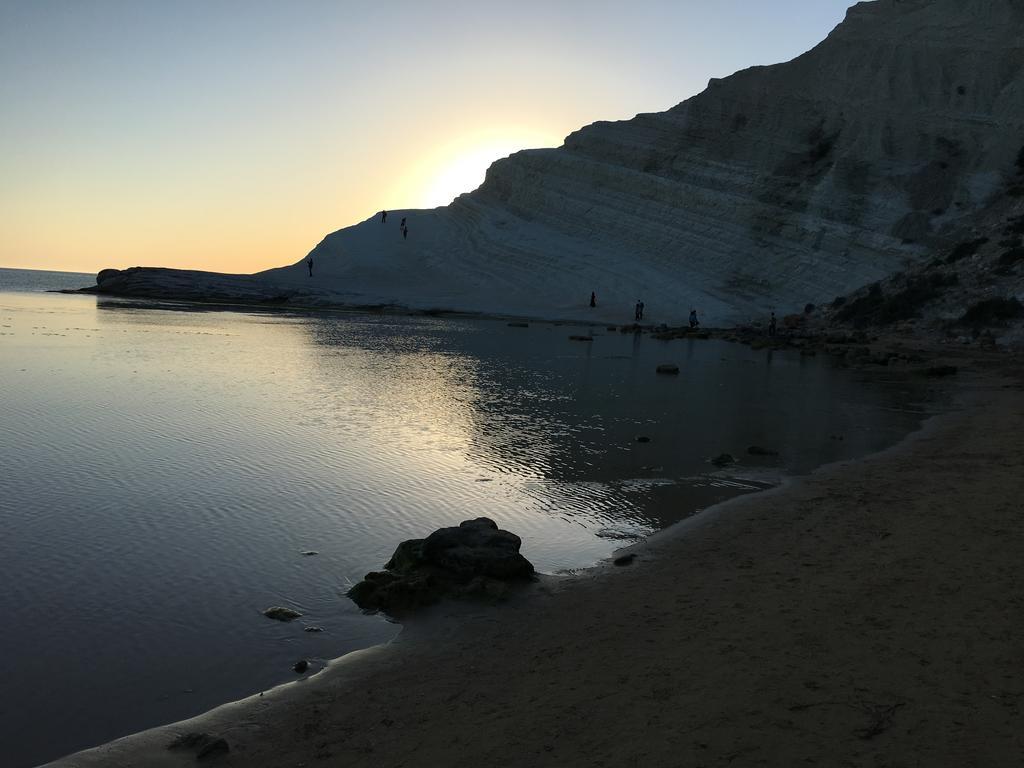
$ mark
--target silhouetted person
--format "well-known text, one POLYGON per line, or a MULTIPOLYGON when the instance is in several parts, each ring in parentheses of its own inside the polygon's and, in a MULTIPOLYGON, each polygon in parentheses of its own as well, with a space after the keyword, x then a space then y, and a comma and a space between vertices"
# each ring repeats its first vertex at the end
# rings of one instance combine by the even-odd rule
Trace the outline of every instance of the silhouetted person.
POLYGON ((310 256, 307 260, 307 265, 309 273, 309 276, 312 277, 313 273, 313 260, 310 256))
POLYGON ((768 326, 768 336, 776 336, 777 322, 776 317, 774 312, 772 312, 768 326))
POLYGON ((689 317, 689 324, 690 328, 696 328, 699 326, 699 322, 696 309, 691 309, 689 317))
POLYGON ((381 213, 381 222, 382 224, 386 222, 387 215, 387 211, 383 210, 381 213))
POLYGON ((592 292, 590 299, 590 307, 592 308, 596 307, 596 293, 592 292))
POLYGON ((406 227, 406 217, 403 217, 400 222, 400 229, 405 229, 406 227))
POLYGON ((639 320, 643 320, 645 306, 644 302, 641 301, 639 304, 639 320))
POLYGON ((639 321, 641 318, 641 304, 638 299, 635 305, 634 317, 635 321, 639 321))
MULTIPOLYGON (((403 239, 407 239, 408 231, 408 229, 403 223, 402 230, 403 239)), ((403 221, 404 223, 404 218, 403 221)))

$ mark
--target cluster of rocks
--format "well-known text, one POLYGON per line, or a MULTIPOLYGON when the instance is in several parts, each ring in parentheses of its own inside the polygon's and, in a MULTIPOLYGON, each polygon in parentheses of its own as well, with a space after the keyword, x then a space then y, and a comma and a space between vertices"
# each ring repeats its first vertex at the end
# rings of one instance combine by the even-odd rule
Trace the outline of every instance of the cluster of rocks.
POLYGON ((499 528, 495 522, 486 517, 462 522, 459 526, 439 529, 424 539, 406 540, 399 545, 383 571, 371 572, 348 591, 348 596, 363 610, 379 610, 395 616, 434 603, 448 597, 500 600, 506 597, 511 584, 531 581, 535 574, 534 566, 520 553, 521 540, 517 535, 499 528))

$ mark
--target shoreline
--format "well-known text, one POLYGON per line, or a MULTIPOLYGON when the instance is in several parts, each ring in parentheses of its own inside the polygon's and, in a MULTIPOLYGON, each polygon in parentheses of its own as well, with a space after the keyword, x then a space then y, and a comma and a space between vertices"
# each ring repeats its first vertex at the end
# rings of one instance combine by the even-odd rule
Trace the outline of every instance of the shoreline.
MULTIPOLYGON (((217 758, 217 764, 262 766, 319 762, 382 766, 425 760, 430 764, 622 764, 647 749, 639 764, 675 764, 686 755, 690 762, 756 764, 755 755, 774 754, 767 764, 795 764, 802 754, 820 764, 841 764, 853 757, 931 754, 929 765, 997 764, 1024 753, 1024 740, 991 717, 981 725, 958 727, 979 715, 960 711, 963 691, 926 705, 954 683, 956 669, 967 663, 962 648, 1015 625, 1004 605, 983 621, 953 623, 922 589, 936 581, 952 595, 992 591, 991 565, 1003 576, 1017 567, 1013 550, 968 564, 953 582, 943 567, 974 543, 936 524, 980 524, 954 490, 963 484, 986 485, 979 473, 935 470, 935 459, 969 445, 987 457, 996 441, 1004 446, 1002 470, 988 489, 1002 511, 1019 500, 1024 461, 1014 454, 1015 437, 1024 426, 1024 397, 1019 386, 1005 388, 1005 369, 958 383, 956 408, 930 418, 898 444, 868 457, 830 464, 778 487, 728 500, 617 552, 638 554, 631 566, 615 567, 607 560, 575 576, 548 577, 499 608, 446 603, 406 623, 396 641, 337 658, 321 673, 212 710, 195 718, 145 731, 47 764, 51 766, 190 765, 195 755, 165 748, 178 734, 198 730, 227 740, 231 751, 217 758), (977 763, 947 734, 972 729, 973 755, 991 755, 977 763), (653 741, 645 731, 670 732, 685 722, 685 738, 653 741), (765 700, 788 689, 788 703, 769 712, 765 700), (918 510, 893 520, 895 498, 918 510), (968 637, 942 641, 943 630, 968 637), (824 526, 816 502, 828 507, 824 526), (869 580, 873 588, 845 594, 869 580), (897 724, 913 728, 896 739, 897 724), (842 671, 846 684, 829 682, 842 671), (806 580, 825 588, 807 591, 806 580)), ((1007 662, 1005 667, 974 671, 1009 678, 976 696, 1006 704, 986 713, 1019 717, 1013 692, 1024 690, 1022 672, 1007 662)), ((989 547, 1002 544, 1007 531, 1024 536, 1024 523, 1007 518, 989 547)), ((999 592, 1008 603, 1024 599, 1012 586, 999 592)), ((998 647, 998 657, 1012 658, 1013 644, 998 647)))

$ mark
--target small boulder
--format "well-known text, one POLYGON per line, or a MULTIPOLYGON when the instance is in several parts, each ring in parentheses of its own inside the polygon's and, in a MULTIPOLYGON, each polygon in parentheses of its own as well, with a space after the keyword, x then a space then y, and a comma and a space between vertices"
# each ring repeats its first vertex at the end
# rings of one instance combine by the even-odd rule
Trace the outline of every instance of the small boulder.
POLYGON ((309 666, 309 662, 303 658, 297 662, 293 667, 294 671, 300 674, 304 673, 308 670, 309 666))
POLYGON ((533 576, 534 568, 519 552, 522 540, 511 532, 500 530, 494 522, 487 518, 479 518, 463 522, 457 527, 439 529, 425 539, 422 546, 422 556, 425 561, 451 572, 468 577, 479 575, 505 580, 528 579, 533 576))
POLYGON ((368 610, 382 610, 394 614, 435 603, 446 597, 473 597, 502 600, 507 592, 507 582, 526 581, 534 577, 533 565, 520 554, 521 540, 514 534, 500 529, 487 517, 462 522, 459 526, 439 529, 424 539, 406 540, 399 545, 383 571, 371 572, 349 590, 348 596, 362 608, 368 610))
POLYGON ((263 615, 268 618, 284 622, 288 622, 293 620, 302 616, 302 614, 289 608, 280 606, 273 606, 263 611, 263 615))
POLYGON ((678 365, 669 363, 657 365, 656 373, 661 374, 678 375, 680 371, 678 365))
POLYGON ((634 553, 630 553, 615 558, 613 562, 615 566, 625 566, 630 564, 636 559, 637 555, 634 553))
POLYGON ((320 633, 324 631, 322 627, 313 625, 304 627, 304 632, 311 633, 320 633))
POLYGON ((723 453, 711 459, 711 463, 716 466, 721 467, 727 466, 735 463, 736 459, 731 454, 723 453))
POLYGON ((636 438, 636 442, 639 443, 647 443, 651 442, 651 438, 646 436, 637 436, 636 438))

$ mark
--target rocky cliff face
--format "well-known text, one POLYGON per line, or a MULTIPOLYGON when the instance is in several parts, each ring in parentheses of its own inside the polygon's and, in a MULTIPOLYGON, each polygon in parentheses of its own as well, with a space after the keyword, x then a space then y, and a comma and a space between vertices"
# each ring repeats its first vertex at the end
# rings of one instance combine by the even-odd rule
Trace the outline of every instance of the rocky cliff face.
MULTIPOLYGON (((374 219, 329 235, 312 253, 323 280, 334 280, 355 301, 557 316, 573 312, 596 290, 600 306, 628 311, 638 296, 646 301, 652 321, 679 321, 695 306, 709 321, 733 321, 822 302, 899 270, 951 240, 1010 183, 1024 138, 1024 0, 880 0, 858 4, 820 46, 788 63, 749 69, 710 84, 705 92, 663 113, 640 115, 630 121, 596 123, 570 135, 559 149, 523 151, 492 165, 483 186, 442 209, 392 213, 386 225, 374 219), (398 217, 408 217, 408 240, 397 234, 398 217)), ((302 263, 267 274, 284 281, 302 276, 302 263)))
MULTIPOLYGON (((1016 226, 1024 211, 1024 0, 878 0, 856 4, 824 42, 791 62, 741 71, 664 113, 640 115, 630 121, 596 123, 570 135, 561 148, 520 152, 491 166, 482 187, 432 211, 392 211, 386 223, 377 217, 328 235, 305 260, 251 277, 150 269, 100 272, 96 292, 136 296, 301 304, 391 305, 424 310, 450 310, 614 322, 631 321, 634 301, 646 302, 645 322, 681 324, 694 307, 706 323, 729 324, 824 303, 898 272, 915 272, 952 246, 1016 226)), ((971 287, 971 298, 1018 295, 1022 284, 1019 262, 982 252, 983 259, 1000 261, 981 278, 949 284, 971 287)), ((945 315, 960 311, 962 302, 949 295, 945 315)), ((1019 247, 1001 238, 998 247, 1019 247)))

